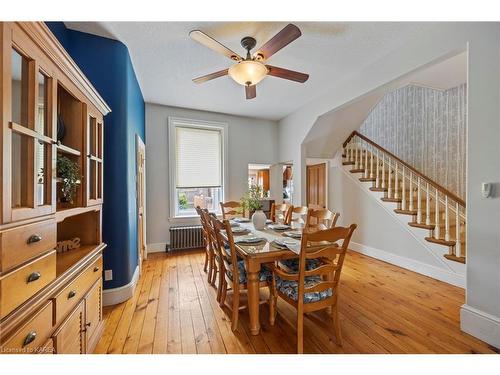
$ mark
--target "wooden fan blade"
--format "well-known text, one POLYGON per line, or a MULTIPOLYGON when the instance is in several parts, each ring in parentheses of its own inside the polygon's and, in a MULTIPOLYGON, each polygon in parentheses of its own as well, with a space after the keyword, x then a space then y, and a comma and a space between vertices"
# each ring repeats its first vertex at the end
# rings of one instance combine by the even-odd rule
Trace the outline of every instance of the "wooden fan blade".
POLYGON ((199 30, 194 30, 189 33, 189 35, 192 39, 209 48, 230 58, 231 60, 238 61, 242 60, 242 57, 219 42, 206 34, 199 30))
POLYGON ((228 75, 228 69, 224 69, 224 70, 219 71, 209 74, 193 79, 193 82, 198 84, 206 82, 213 79, 228 75))
POLYGON ((247 99, 252 99, 256 97, 256 85, 252 85, 250 86, 245 86, 246 98, 247 99))
POLYGON ((297 82, 303 83, 307 81, 309 77, 309 75, 307 74, 282 68, 268 65, 265 66, 268 68, 268 75, 274 76, 280 78, 291 80, 297 82))
POLYGON ((272 38, 257 50, 253 57, 259 58, 260 54, 262 59, 267 59, 275 53, 296 39, 301 36, 301 32, 299 28, 293 24, 289 24, 285 27, 272 38))

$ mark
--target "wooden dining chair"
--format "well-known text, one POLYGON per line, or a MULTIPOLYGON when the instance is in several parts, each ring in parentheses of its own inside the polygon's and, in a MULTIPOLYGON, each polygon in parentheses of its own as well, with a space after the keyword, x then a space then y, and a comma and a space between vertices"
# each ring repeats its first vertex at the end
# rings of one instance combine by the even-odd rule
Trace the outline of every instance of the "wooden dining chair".
POLYGON ((340 215, 339 213, 335 213, 327 209, 315 209, 309 208, 308 212, 305 226, 308 231, 322 230, 331 228, 335 227, 336 224, 340 215))
MULTIPOLYGON (((338 297, 339 293, 338 286, 345 255, 352 235, 357 226, 355 223, 348 227, 335 227, 310 233, 306 231, 303 233, 299 258, 299 271, 291 273, 284 270, 277 263, 273 268, 273 275, 271 291, 272 295, 270 306, 276 306, 278 296, 297 309, 297 353, 303 353, 303 324, 304 314, 311 312, 329 308, 333 322, 334 330, 338 344, 342 345, 341 329, 338 314, 338 297), (315 268, 307 270, 306 262, 310 259, 320 259, 321 263, 315 268), (340 246, 336 241, 343 241, 340 246)), ((276 315, 276 307, 270 317, 270 324, 274 326, 276 315)))
POLYGON ((293 207, 291 221, 296 221, 301 223, 305 223, 306 221, 309 209, 305 206, 295 206, 297 207, 293 207))
POLYGON ((207 209, 202 209, 197 205, 196 210, 200 218, 201 223, 205 248, 205 255, 204 270, 207 274, 207 278, 210 285, 214 286, 217 273, 217 265, 215 261, 215 255, 213 247, 210 238, 209 226, 211 226, 210 215, 207 209))
POLYGON ((292 218, 292 213, 293 207, 294 206, 283 203, 284 204, 277 204, 273 203, 271 207, 270 216, 270 220, 274 221, 272 222, 278 222, 276 221, 282 220, 284 224, 290 225, 292 218))
POLYGON ((220 202, 220 204, 223 220, 228 219, 230 219, 236 217, 244 217, 245 213, 245 211, 242 206, 241 202, 235 201, 229 201, 227 202, 220 202))
MULTIPOLYGON (((239 258, 236 250, 232 230, 229 221, 225 219, 222 224, 218 219, 212 218, 212 226, 214 230, 215 239, 218 244, 218 253, 222 261, 219 267, 220 271, 220 293, 218 293, 219 304, 222 308, 225 305, 231 310, 231 327, 234 332, 237 328, 239 311, 249 306, 240 306, 240 295, 247 292, 247 277, 244 260, 239 258), (226 305, 226 299, 228 290, 232 292, 232 302, 231 306, 226 305), (221 230, 226 230, 227 241, 225 241, 221 234, 221 230)), ((267 287, 271 289, 271 283, 272 273, 269 267, 263 267, 259 275, 260 287, 267 287)), ((260 304, 266 303, 270 303, 270 310, 274 315, 274 308, 273 301, 270 297, 267 301, 261 301, 260 304)), ((271 297, 271 290, 269 293, 271 297)))

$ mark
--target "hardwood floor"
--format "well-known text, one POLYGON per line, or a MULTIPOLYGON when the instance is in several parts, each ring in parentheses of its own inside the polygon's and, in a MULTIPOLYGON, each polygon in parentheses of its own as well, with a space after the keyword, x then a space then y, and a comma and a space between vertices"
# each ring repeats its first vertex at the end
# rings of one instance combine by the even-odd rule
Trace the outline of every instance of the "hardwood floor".
MULTIPOLYGON (((251 336, 248 327, 248 314, 245 310, 240 313, 238 330, 233 334, 228 311, 220 308, 215 298, 215 291, 207 282, 203 267, 204 254, 201 250, 170 254, 151 254, 143 266, 143 273, 138 283, 134 297, 124 303, 104 309, 105 331, 94 353, 295 353, 296 345, 294 322, 296 312, 283 301, 278 301, 278 315, 275 327, 268 326, 268 305, 261 306, 261 335, 251 336)), ((464 290, 351 251, 347 255, 341 278, 339 309, 343 338, 343 348, 336 345, 331 321, 325 313, 312 314, 304 320, 304 353, 494 353, 498 350, 459 330, 459 309, 464 300, 464 290)), ((268 297, 263 289, 263 299, 268 297)))

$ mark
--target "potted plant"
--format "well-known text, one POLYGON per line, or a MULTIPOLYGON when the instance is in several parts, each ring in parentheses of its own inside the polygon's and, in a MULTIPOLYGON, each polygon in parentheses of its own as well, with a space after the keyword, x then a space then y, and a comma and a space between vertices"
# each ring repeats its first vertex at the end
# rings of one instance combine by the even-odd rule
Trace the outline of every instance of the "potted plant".
POLYGON ((262 204, 261 200, 263 195, 263 189, 258 185, 251 185, 248 191, 244 195, 241 200, 242 208, 250 213, 253 224, 256 230, 261 230, 265 228, 265 226, 267 217, 262 210, 262 204))
POLYGON ((77 163, 71 160, 67 156, 58 155, 57 160, 57 173, 58 179, 62 185, 61 191, 62 193, 61 202, 64 202, 72 204, 74 198, 76 194, 77 188, 81 181, 80 169, 77 163))

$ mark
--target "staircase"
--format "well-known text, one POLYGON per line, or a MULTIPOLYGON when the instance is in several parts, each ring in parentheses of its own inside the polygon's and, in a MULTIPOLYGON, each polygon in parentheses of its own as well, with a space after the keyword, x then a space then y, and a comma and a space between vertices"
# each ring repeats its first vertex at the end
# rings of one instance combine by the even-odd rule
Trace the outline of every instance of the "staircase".
POLYGON ((343 144, 342 165, 351 167, 350 172, 359 176, 359 181, 371 184, 370 190, 384 193, 382 201, 394 204, 394 212, 400 215, 407 215, 409 219, 408 225, 415 228, 420 228, 426 241, 447 247, 449 252, 444 255, 446 259, 462 263, 466 262, 466 234, 465 201, 427 177, 397 157, 358 132, 354 131, 343 144))

